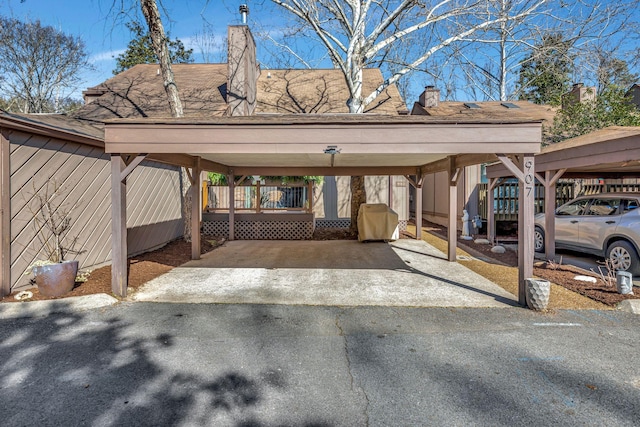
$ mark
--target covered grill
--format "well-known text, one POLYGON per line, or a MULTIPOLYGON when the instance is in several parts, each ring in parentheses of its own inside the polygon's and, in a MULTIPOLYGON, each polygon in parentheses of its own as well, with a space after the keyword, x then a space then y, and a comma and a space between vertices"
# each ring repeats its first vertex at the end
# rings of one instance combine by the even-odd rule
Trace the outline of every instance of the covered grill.
POLYGON ((358 220, 358 235, 359 241, 378 240, 397 240, 399 237, 398 222, 398 214, 391 209, 385 204, 362 204, 359 209, 358 220))

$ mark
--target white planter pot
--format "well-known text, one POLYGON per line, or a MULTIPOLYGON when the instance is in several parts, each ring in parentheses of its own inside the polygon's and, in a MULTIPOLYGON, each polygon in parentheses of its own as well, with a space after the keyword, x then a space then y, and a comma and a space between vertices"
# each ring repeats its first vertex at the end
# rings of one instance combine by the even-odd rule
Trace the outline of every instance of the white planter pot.
POLYGON ((546 280, 530 278, 526 278, 526 300, 527 306, 531 309, 539 311, 547 309, 550 293, 550 282, 546 280))

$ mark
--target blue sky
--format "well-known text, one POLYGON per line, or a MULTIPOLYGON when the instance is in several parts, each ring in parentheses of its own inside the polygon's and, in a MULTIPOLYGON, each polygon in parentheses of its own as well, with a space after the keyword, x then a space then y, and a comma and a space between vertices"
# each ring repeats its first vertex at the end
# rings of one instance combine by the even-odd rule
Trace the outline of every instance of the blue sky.
MULTIPOLYGON (((130 20, 124 14, 118 17, 110 10, 112 5, 133 4, 134 0, 24 0, 0 0, 0 7, 2 15, 22 20, 39 20, 44 24, 53 26, 68 34, 79 36, 85 41, 88 53, 95 70, 84 74, 84 83, 76 95, 86 88, 97 84, 112 76, 112 71, 115 67, 115 56, 124 51, 131 37, 129 31, 122 24, 130 20)), ((226 27, 230 24, 239 23, 240 18, 237 8, 241 2, 231 0, 223 2, 219 0, 210 0, 208 4, 201 0, 187 1, 163 0, 164 4, 172 16, 172 22, 164 22, 166 29, 170 32, 171 38, 180 38, 188 48, 193 48, 196 62, 202 62, 202 58, 194 41, 194 35, 202 32, 206 22, 210 25, 221 42, 226 35, 226 27)))
MULTIPOLYGON (((73 96, 79 98, 82 90, 96 85, 112 76, 112 71, 115 67, 115 57, 125 50, 132 35, 123 24, 140 16, 138 0, 0 0, 0 14, 22 20, 39 20, 44 24, 53 26, 68 34, 81 37, 85 42, 94 70, 83 75, 83 82, 73 96), (130 14, 113 12, 113 6, 118 9, 124 6, 130 14)), ((219 62, 224 60, 224 42, 227 25, 240 23, 239 4, 247 2, 251 8, 249 23, 255 35, 266 32, 277 37, 286 25, 285 13, 271 5, 269 1, 241 0, 157 0, 166 6, 170 21, 163 16, 164 24, 172 39, 178 38, 189 48, 193 48, 195 62, 205 62, 195 41, 195 35, 203 32, 206 25, 213 31, 222 50, 211 54, 208 62, 219 62)), ((326 59, 326 53, 309 45, 305 38, 296 49, 312 67, 330 67, 331 63, 326 59)), ((416 96, 425 84, 433 84, 429 77, 419 74, 410 77, 411 90, 416 96)), ((258 39, 258 59, 263 61, 263 68, 272 63, 268 57, 269 41, 258 39)), ((458 99, 467 99, 464 93, 453 92, 458 99)), ((302 63, 291 63, 286 66, 302 68, 302 63)), ((636 44, 638 39, 631 39, 630 44, 636 44)))

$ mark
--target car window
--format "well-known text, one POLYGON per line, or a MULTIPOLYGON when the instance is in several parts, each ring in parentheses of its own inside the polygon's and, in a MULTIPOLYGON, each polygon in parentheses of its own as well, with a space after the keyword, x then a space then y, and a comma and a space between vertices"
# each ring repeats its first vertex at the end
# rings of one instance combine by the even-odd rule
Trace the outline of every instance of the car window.
POLYGON ((556 212, 556 215, 565 216, 571 216, 582 215, 589 200, 590 199, 579 199, 581 200, 576 200, 560 207, 556 212))
POLYGON ((613 215, 617 214, 621 199, 609 198, 595 198, 589 206, 586 215, 597 216, 604 216, 613 215))
POLYGON ((638 208, 639 206, 638 200, 634 199, 628 199, 624 201, 623 208, 623 213, 625 213, 629 212, 638 208))

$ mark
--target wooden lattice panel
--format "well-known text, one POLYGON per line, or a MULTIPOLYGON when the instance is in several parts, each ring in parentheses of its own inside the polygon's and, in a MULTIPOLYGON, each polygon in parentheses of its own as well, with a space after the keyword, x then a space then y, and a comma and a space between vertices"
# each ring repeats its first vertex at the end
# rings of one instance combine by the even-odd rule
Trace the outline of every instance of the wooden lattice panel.
MULTIPOLYGON (((310 239, 313 234, 313 223, 300 221, 235 221, 235 239, 240 240, 299 240, 310 239)), ((228 237, 229 231, 229 221, 203 221, 203 233, 211 235, 228 237)))
POLYGON ((338 219, 332 220, 320 219, 316 219, 316 228, 348 228, 351 222, 350 219, 338 219))

